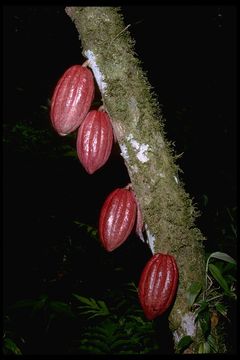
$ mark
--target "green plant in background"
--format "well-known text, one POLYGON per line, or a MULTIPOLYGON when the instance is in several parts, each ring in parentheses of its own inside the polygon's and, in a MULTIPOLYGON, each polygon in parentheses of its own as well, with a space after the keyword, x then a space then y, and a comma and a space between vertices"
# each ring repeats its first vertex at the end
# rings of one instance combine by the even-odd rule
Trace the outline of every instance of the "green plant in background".
POLYGON ((137 289, 134 283, 127 283, 127 291, 116 294, 112 293, 109 302, 113 301, 110 306, 104 301, 83 297, 73 293, 73 295, 81 305, 77 306, 80 316, 87 316, 88 324, 85 330, 81 333, 80 338, 75 341, 71 353, 77 353, 112 354, 146 354, 159 350, 159 345, 154 336, 155 332, 152 322, 146 320, 138 302, 137 289), (90 320, 97 317, 99 321, 92 323, 90 320))
MULTIPOLYGON (((42 294, 37 300, 31 299, 21 300, 15 303, 11 310, 17 311, 22 310, 28 311, 28 315, 37 327, 39 315, 44 319, 44 330, 45 334, 49 333, 52 322, 57 319, 66 317, 74 320, 78 319, 79 323, 79 334, 76 333, 69 352, 73 354, 80 353, 107 354, 141 354, 150 353, 159 350, 159 345, 156 340, 154 327, 152 322, 146 320, 138 302, 137 289, 134 283, 129 283, 123 289, 115 292, 109 289, 107 296, 109 304, 105 301, 83 296, 77 294, 73 294, 73 301, 68 304, 64 302, 49 299, 48 295, 42 294)), ((13 340, 5 335, 4 344, 6 354, 9 353, 21 354, 21 351, 13 340)))
POLYGON ((48 158, 59 158, 64 157, 77 159, 77 155, 75 147, 75 134, 70 134, 63 145, 61 139, 55 138, 55 134, 53 130, 51 131, 49 124, 49 106, 41 105, 38 113, 34 114, 30 117, 35 120, 20 120, 15 124, 3 123, 3 142, 6 147, 13 148, 15 152, 27 154, 30 153, 38 156, 39 154, 48 158))
POLYGON ((50 299, 47 294, 42 294, 36 299, 28 299, 17 301, 10 309, 15 311, 23 309, 28 310, 28 314, 33 321, 35 317, 40 314, 42 318, 44 323, 45 330, 47 333, 53 320, 59 318, 74 318, 74 315, 71 309, 70 305, 62 301, 54 300, 50 299))
POLYGON ((77 221, 79 220, 74 220, 73 223, 78 227, 84 231, 92 238, 95 240, 99 241, 98 238, 98 230, 94 227, 84 223, 77 221))
POLYGON ((78 309, 82 309, 81 314, 87 314, 91 315, 88 318, 89 320, 95 317, 102 317, 107 316, 110 314, 107 306, 104 301, 98 300, 97 302, 96 300, 92 298, 88 298, 75 294, 72 295, 80 302, 84 304, 85 305, 79 306, 78 305, 78 309))
MULTIPOLYGON (((157 333, 155 327, 155 322, 146 320, 140 306, 137 294, 137 288, 134 282, 125 284, 121 284, 115 289, 106 289, 101 299, 84 296, 79 289, 74 289, 74 293, 70 293, 67 301, 61 301, 49 295, 47 290, 36 299, 27 299, 18 301, 12 306, 10 315, 5 317, 9 320, 5 328, 3 340, 3 350, 5 354, 21 354, 28 345, 28 336, 23 330, 21 333, 21 324, 17 331, 14 315, 17 312, 24 312, 24 320, 31 319, 29 327, 38 328, 41 322, 42 333, 50 339, 56 330, 55 324, 65 332, 65 319, 68 319, 70 328, 75 327, 68 348, 68 353, 73 354, 149 354, 161 352, 161 340, 157 338, 157 333), (12 325, 15 331, 9 330, 12 325)), ((206 259, 205 278, 206 283, 203 289, 199 283, 192 283, 188 290, 188 300, 189 308, 195 315, 195 320, 201 328, 203 333, 198 353, 219 353, 227 350, 223 348, 224 341, 221 341, 225 323, 231 320, 228 316, 228 308, 236 298, 235 286, 236 282, 236 261, 226 253, 220 252, 215 252, 208 255, 206 259)), ((92 245, 98 240, 97 229, 76 220, 72 222, 80 229, 82 235, 87 234, 86 241, 75 239, 70 242, 66 241, 62 244, 61 253, 67 255, 68 261, 64 263, 67 272, 71 270, 71 254, 89 247, 89 239, 93 240, 92 245)), ((179 343, 177 351, 182 354, 192 341, 190 336, 184 336, 179 343)), ((119 266, 112 269, 118 272, 122 270, 119 266)), ((106 256, 107 265, 111 258, 106 256)), ((49 291, 53 284, 49 282, 49 291)))
POLYGON ((7 314, 5 317, 4 315, 4 326, 3 339, 2 344, 3 342, 2 348, 4 356, 5 355, 22 355, 22 352, 18 344, 18 343, 23 342, 24 342, 24 339, 23 338, 19 339, 12 328, 10 318, 7 314))
POLYGON ((22 355, 22 353, 21 351, 14 340, 8 337, 4 336, 3 341, 3 354, 6 355, 22 355))
MULTIPOLYGON (((200 353, 217 353, 226 352, 226 348, 222 349, 224 343, 222 340, 221 342, 224 325, 223 319, 227 319, 228 308, 227 304, 228 300, 236 300, 235 286, 236 282, 235 274, 236 270, 236 261, 226 253, 218 252, 214 252, 207 257, 206 264, 206 268, 205 272, 206 278, 206 285, 204 290, 199 283, 195 283, 191 284, 188 290, 188 301, 190 309, 195 312, 195 320, 201 328, 203 336, 198 351, 200 353)), ((185 343, 188 339, 184 339, 182 349, 179 349, 179 352, 183 351, 185 343)), ((191 341, 190 336, 188 340, 191 341)))

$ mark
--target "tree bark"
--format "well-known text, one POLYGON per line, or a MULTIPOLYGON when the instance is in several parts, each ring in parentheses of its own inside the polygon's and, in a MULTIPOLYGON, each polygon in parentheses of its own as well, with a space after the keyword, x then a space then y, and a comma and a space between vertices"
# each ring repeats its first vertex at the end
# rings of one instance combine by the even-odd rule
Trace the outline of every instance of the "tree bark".
POLYGON ((195 318, 188 306, 187 295, 187 288, 194 282, 199 282, 204 287, 205 265, 203 243, 204 238, 200 230, 194 225, 198 213, 178 176, 180 169, 176 163, 177 157, 166 137, 164 130, 164 119, 149 83, 134 52, 134 43, 120 13, 120 9, 115 7, 67 7, 66 12, 75 24, 78 31, 83 49, 83 54, 89 61, 89 65, 94 74, 100 90, 104 107, 111 117, 115 133, 135 192, 141 207, 146 227, 147 241, 153 253, 167 253, 173 255, 176 259, 179 271, 179 286, 175 302, 169 315, 169 324, 172 331, 176 350, 179 340, 184 336, 192 336, 193 342, 186 351, 196 353, 200 342, 201 333, 195 322, 195 318))

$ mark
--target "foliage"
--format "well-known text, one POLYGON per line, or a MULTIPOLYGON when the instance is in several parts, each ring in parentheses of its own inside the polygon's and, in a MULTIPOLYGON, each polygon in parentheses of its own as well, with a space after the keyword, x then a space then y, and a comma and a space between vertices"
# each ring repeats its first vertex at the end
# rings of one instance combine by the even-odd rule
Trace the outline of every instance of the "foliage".
POLYGON ((159 350, 159 346, 154 338, 154 330, 153 323, 148 321, 144 317, 143 312, 138 303, 136 293, 137 289, 133 282, 128 284, 127 294, 119 292, 117 298, 112 292, 111 296, 114 296, 112 306, 108 306, 104 301, 98 301, 79 296, 75 293, 74 295, 80 303, 85 305, 78 306, 81 315, 87 315, 88 320, 88 324, 86 328, 81 334, 80 338, 75 343, 74 352, 81 353, 110 354, 146 354, 159 350), (94 324, 89 321, 95 317, 101 317, 100 321, 94 324), (135 294, 130 296, 129 292, 135 294))
MULTIPOLYGON (((72 304, 49 299, 46 294, 41 295, 37 300, 31 299, 22 300, 15 303, 12 310, 28 309, 29 316, 34 318, 37 323, 37 315, 45 318, 44 323, 45 333, 48 333, 51 323, 59 317, 67 317, 75 320, 80 319, 79 333, 76 334, 69 353, 119 354, 144 354, 159 350, 159 346, 154 335, 155 331, 152 323, 146 320, 137 299, 136 287, 133 283, 130 283, 117 293, 110 291, 107 295, 110 305, 104 301, 85 297, 78 294, 73 294, 73 300, 77 304, 72 304), (87 320, 85 324, 84 318, 87 320)), ((17 346, 13 340, 5 337, 4 342, 5 353, 6 351, 17 354, 21 354, 21 350, 17 346)))
MULTIPOLYGON (((72 330, 67 353, 76 354, 148 354, 161 352, 161 343, 157 338, 154 322, 146 320, 138 300, 135 283, 119 284, 117 288, 106 289, 100 299, 80 293, 75 290, 67 300, 60 300, 50 295, 51 287, 54 283, 50 279, 48 291, 44 292, 36 299, 19 300, 9 309, 12 327, 16 328, 16 312, 23 312, 24 322, 29 323, 29 329, 41 327, 43 333, 51 339, 58 326, 64 334, 67 319, 72 330)), ((218 353, 226 351, 223 347, 222 335, 224 328, 224 322, 228 321, 228 300, 236 300, 235 285, 236 261, 227 254, 218 251, 208 255, 206 259, 206 286, 203 290, 200 284, 196 283, 190 285, 187 292, 189 308, 195 313, 198 326, 202 329, 203 336, 198 349, 198 353, 218 353)), ((64 261, 64 270, 66 274, 72 267, 72 254, 78 252, 85 252, 90 242, 99 252, 97 228, 74 219, 73 223, 83 235, 87 236, 87 241, 72 239, 63 243, 63 249, 58 248, 62 255, 67 254, 68 261, 64 261)), ((9 323, 5 329, 3 345, 5 353, 19 354, 24 352, 25 342, 29 343, 28 334, 20 330, 24 324, 20 324, 18 331, 9 331, 9 323)), ((191 345, 192 340, 191 336, 185 336, 179 341, 177 352, 182 353, 191 345)), ((103 252, 103 263, 111 259, 103 252)), ((118 266, 114 271, 121 271, 118 266)), ((92 246, 91 251, 97 251, 92 246)))
MULTIPOLYGON (((116 290, 109 290, 103 299, 97 299, 73 293, 72 298, 68 303, 50 299, 47 294, 42 294, 37 300, 23 300, 16 302, 12 308, 16 310, 26 308, 30 310, 31 317, 41 312, 45 320, 45 332, 49 331, 51 323, 58 318, 67 318, 80 320, 79 330, 75 333, 69 350, 70 354, 150 354, 160 351, 160 344, 157 339, 154 327, 154 322, 146 320, 138 300, 136 287, 134 283, 128 283, 116 290)), ((225 253, 216 252, 209 255, 206 262, 206 289, 202 291, 200 284, 192 284, 188 290, 188 301, 190 309, 195 312, 197 324, 201 327, 203 336, 198 349, 198 353, 218 353, 223 352, 219 332, 222 328, 221 322, 222 318, 227 319, 227 311, 226 298, 236 299, 235 286, 236 280, 235 276, 236 266, 235 260, 225 253)), ((13 340, 5 335, 4 346, 5 352, 21 353, 21 351, 13 340)), ((185 336, 179 341, 177 352, 181 353, 191 345, 192 340, 190 336, 185 336)), ((91 236, 95 237, 94 229, 90 226, 84 227, 91 236)), ((78 223, 82 228, 85 224, 78 223)))
POLYGON ((17 345, 11 338, 5 337, 3 341, 3 353, 6 355, 14 354, 15 355, 22 355, 22 353, 18 346, 17 345))
POLYGON ((37 156, 41 155, 47 158, 52 158, 69 157, 77 159, 75 140, 76 134, 69 134, 63 145, 61 137, 56 137, 56 133, 51 127, 49 117, 49 104, 46 106, 41 104, 38 114, 32 114, 33 120, 19 120, 14 124, 3 123, 3 144, 5 145, 5 149, 13 149, 15 152, 24 153, 25 157, 29 153, 33 154, 37 156))
POLYGON ((206 285, 204 290, 199 283, 194 283, 189 286, 187 296, 188 294, 188 302, 190 309, 194 312, 196 316, 195 320, 201 328, 203 336, 199 346, 198 353, 221 353, 227 351, 221 340, 223 336, 224 320, 229 320, 227 316, 228 310, 228 306, 227 304, 229 300, 236 300, 236 295, 235 288, 236 280, 235 276, 236 270, 236 262, 232 257, 225 253, 219 252, 214 252, 209 255, 206 261, 206 268, 205 272, 206 276, 206 285))
POLYGON ((4 319, 4 324, 3 343, 3 354, 6 355, 22 355, 22 352, 18 344, 18 343, 23 342, 24 342, 24 339, 23 338, 19 339, 16 335, 11 327, 11 324, 9 316, 5 316, 4 319))
POLYGON ((36 300, 32 299, 28 299, 17 301, 12 307, 13 310, 20 309, 29 309, 29 314, 32 319, 37 315, 42 317, 44 319, 45 327, 45 331, 47 332, 53 320, 57 318, 73 318, 74 315, 71 309, 70 305, 62 301, 54 300, 50 299, 47 294, 43 294, 36 300))
POLYGON ((88 318, 91 319, 95 317, 104 316, 105 316, 109 315, 109 311, 104 301, 98 300, 100 301, 96 301, 96 300, 92 298, 88 298, 75 294, 72 295, 79 301, 85 305, 79 306, 78 305, 78 309, 82 309, 81 315, 82 314, 93 314, 88 318))

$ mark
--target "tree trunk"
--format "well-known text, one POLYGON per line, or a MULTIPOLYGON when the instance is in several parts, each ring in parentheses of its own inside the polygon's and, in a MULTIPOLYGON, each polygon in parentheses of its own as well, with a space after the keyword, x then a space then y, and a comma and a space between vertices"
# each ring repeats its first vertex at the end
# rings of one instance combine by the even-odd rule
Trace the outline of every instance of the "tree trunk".
POLYGON ((146 226, 147 241, 153 253, 169 253, 175 257, 178 265, 179 273, 179 285, 176 300, 169 316, 169 324, 172 331, 176 350, 179 340, 184 336, 191 336, 193 341, 186 352, 197 353, 201 336, 201 332, 194 321, 195 317, 189 308, 187 298, 187 289, 194 282, 199 282, 204 289, 205 265, 203 243, 204 238, 200 231, 195 225, 195 219, 198 214, 189 196, 185 191, 183 185, 178 177, 179 168, 176 164, 177 157, 166 139, 164 129, 164 120, 149 83, 134 52, 133 47, 134 43, 120 13, 120 9, 115 7, 67 7, 66 12, 74 22, 78 31, 83 49, 83 54, 89 61, 89 65, 94 74, 100 90, 104 107, 111 117, 114 129, 131 181, 132 185, 140 204, 146 226))

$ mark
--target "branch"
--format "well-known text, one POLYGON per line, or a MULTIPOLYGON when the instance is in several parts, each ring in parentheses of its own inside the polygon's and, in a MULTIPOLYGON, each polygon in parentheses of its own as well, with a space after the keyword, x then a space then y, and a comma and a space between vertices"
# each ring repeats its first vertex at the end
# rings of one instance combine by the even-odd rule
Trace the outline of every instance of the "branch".
POLYGON ((119 12, 120 8, 104 7, 67 7, 66 12, 75 24, 78 31, 83 48, 83 54, 88 60, 101 92, 103 103, 112 120, 115 133, 135 192, 141 207, 147 230, 148 238, 153 253, 168 253, 176 257, 180 275, 179 287, 176 300, 169 317, 170 327, 173 332, 176 346, 182 337, 187 335, 192 336, 195 342, 191 345, 194 353, 196 346, 198 335, 193 313, 188 310, 186 290, 191 283, 200 282, 204 288, 204 265, 203 236, 200 231, 195 225, 195 219, 199 215, 178 176, 180 170, 176 163, 177 157, 174 153, 170 143, 165 139, 164 124, 164 119, 149 83, 134 52, 134 44, 129 32, 129 27, 124 24, 123 19, 119 12))

